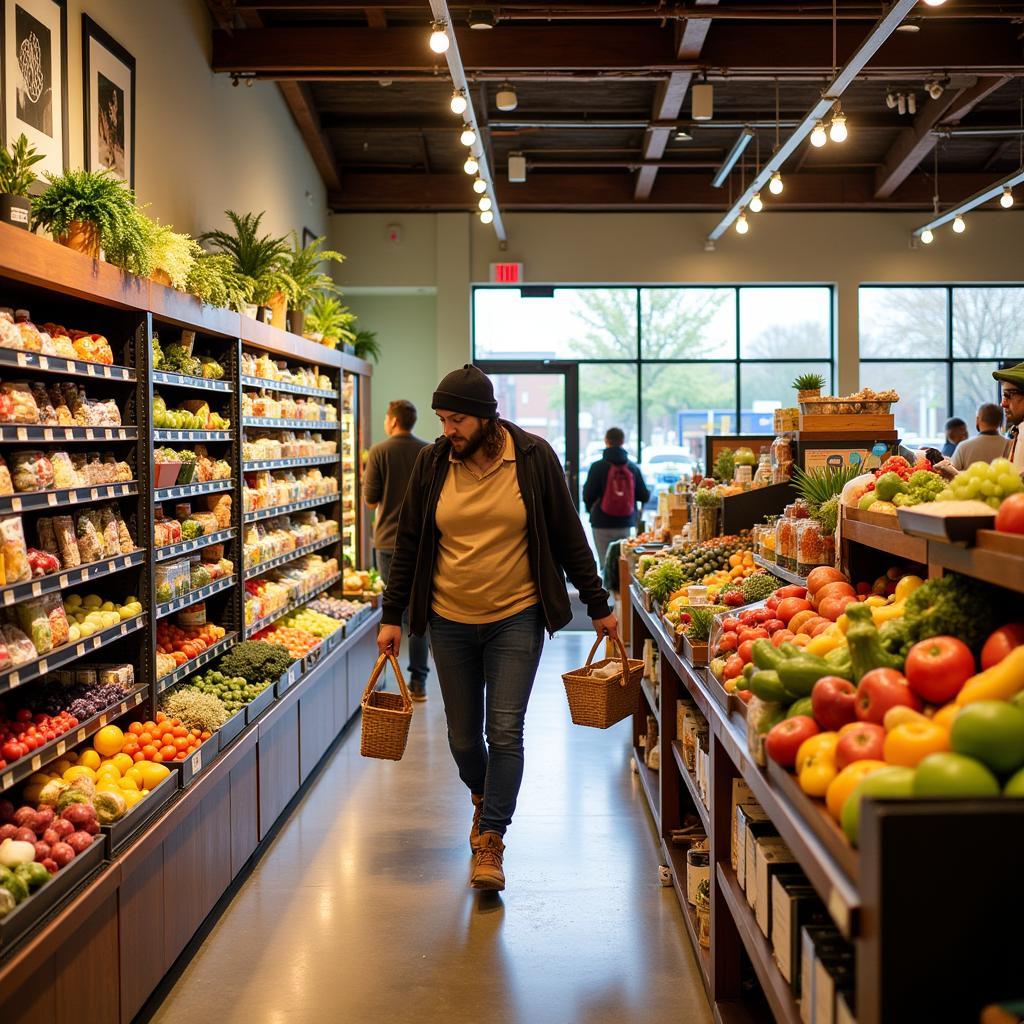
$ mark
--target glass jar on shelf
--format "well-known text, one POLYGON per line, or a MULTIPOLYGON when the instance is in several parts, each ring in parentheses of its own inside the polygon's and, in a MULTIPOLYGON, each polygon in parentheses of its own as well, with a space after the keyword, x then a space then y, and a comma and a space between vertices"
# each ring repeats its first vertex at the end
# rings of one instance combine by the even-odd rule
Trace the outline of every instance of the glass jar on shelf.
POLYGON ((758 547, 758 553, 768 562, 775 563, 776 559, 776 527, 779 516, 769 516, 762 531, 758 547))
POLYGON ((833 566, 835 559, 835 549, 834 536, 823 528, 818 520, 809 517, 799 520, 797 534, 797 563, 796 570, 799 575, 806 576, 817 566, 833 566))
POLYGON ((798 501, 786 506, 776 525, 776 562, 780 567, 795 572, 797 568, 798 542, 798 534, 799 520, 808 518, 809 512, 806 502, 798 501))
POLYGON ((774 483, 785 483, 792 477, 793 453, 792 439, 785 436, 776 436, 770 448, 770 461, 772 469, 772 478, 774 483))
POLYGON ((768 446, 763 446, 760 451, 759 463, 753 477, 753 487, 758 488, 769 486, 773 483, 773 470, 768 446))

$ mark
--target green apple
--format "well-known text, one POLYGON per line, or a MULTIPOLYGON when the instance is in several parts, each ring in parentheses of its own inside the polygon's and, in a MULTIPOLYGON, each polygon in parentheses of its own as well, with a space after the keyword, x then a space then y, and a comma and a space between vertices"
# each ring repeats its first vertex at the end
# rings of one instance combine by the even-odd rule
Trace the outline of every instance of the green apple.
POLYGON ((1005 786, 1003 791, 1003 795, 1009 797, 1020 797, 1024 798, 1024 767, 1015 773, 1008 781, 1005 786))
POLYGON ((858 845, 861 802, 864 797, 892 799, 893 798, 910 798, 913 794, 915 771, 909 767, 892 766, 879 769, 866 777, 858 784, 844 803, 841 814, 841 822, 843 829, 852 845, 858 845))
POLYGON ((984 764, 974 758, 951 752, 929 754, 917 766, 914 784, 914 795, 924 797, 955 797, 966 796, 981 797, 998 796, 1000 792, 998 780, 984 764))
POLYGON ((966 705, 955 718, 950 733, 950 744, 954 752, 978 759, 995 773, 1002 775, 1009 774, 1024 765, 1024 710, 1006 701, 984 700, 966 705))
POLYGON ((861 510, 867 510, 878 498, 878 496, 874 490, 864 494, 858 503, 858 508, 861 510))

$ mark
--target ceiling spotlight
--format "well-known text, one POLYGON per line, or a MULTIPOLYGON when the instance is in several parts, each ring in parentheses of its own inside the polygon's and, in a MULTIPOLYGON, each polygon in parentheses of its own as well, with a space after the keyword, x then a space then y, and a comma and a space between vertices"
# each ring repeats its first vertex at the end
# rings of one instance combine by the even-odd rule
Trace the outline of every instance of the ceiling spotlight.
POLYGON ((827 141, 827 134, 823 122, 818 119, 810 136, 811 145, 817 148, 821 148, 825 146, 827 141))
POLYGON ((908 113, 912 115, 916 114, 917 109, 916 94, 912 92, 907 95, 907 107, 908 113))
POLYGON ((925 4, 928 6, 934 7, 941 6, 946 0, 924 0, 925 4))
POLYGON ((1000 204, 1002 208, 1007 209, 1011 208, 1014 204, 1014 197, 1012 191, 1009 187, 1005 187, 1000 198, 1000 204))
POLYGON ((472 125, 468 123, 464 123, 460 138, 461 143, 465 146, 470 147, 475 146, 477 139, 477 135, 472 125))
POLYGON ((680 129, 676 132, 675 141, 680 142, 685 142, 692 141, 693 137, 686 129, 680 129))
POLYGON ((896 30, 897 32, 908 33, 917 33, 921 30, 918 24, 911 22, 907 22, 898 26, 896 30))
POLYGON ((452 94, 450 101, 450 108, 453 114, 460 115, 464 113, 468 107, 468 101, 464 91, 460 89, 456 89, 452 94))
POLYGON ((897 97, 897 108, 900 115, 906 114, 907 110, 906 94, 900 93, 897 97))
POLYGON ((441 54, 446 53, 450 45, 450 40, 447 33, 447 24, 443 21, 436 21, 432 23, 432 28, 429 43, 430 48, 434 53, 441 54))
POLYGON ((835 111, 831 120, 829 131, 829 137, 832 142, 841 143, 845 141, 848 137, 847 120, 842 111, 841 105, 837 103, 835 111))
POLYGON ((487 196, 485 195, 480 197, 478 204, 479 209, 484 213, 492 209, 492 200, 487 196))
POLYGON ((749 227, 745 211, 741 211, 736 221, 736 230, 738 234, 744 235, 749 231, 749 227))
POLYGON ((933 232, 929 229, 925 229, 920 235, 920 239, 923 244, 929 245, 933 242, 934 238, 933 232))
POLYGON ((484 211, 479 214, 480 219, 483 224, 487 225, 493 222, 494 216, 493 211, 488 210, 484 211))
POLYGON ((772 176, 769 183, 769 191, 774 195, 778 195, 782 194, 784 187, 783 181, 780 173, 777 170, 772 176))
POLYGON ((763 207, 763 202, 760 196, 760 192, 756 192, 749 203, 749 210, 753 213, 758 213, 762 211, 763 207))
POLYGON ((888 109, 895 109, 898 103, 897 96, 891 91, 887 91, 885 99, 886 105, 888 109))
POLYGON ((961 215, 957 215, 953 222, 952 228, 955 233, 962 234, 966 229, 966 224, 964 219, 961 215))
POLYGON ((473 189, 475 193, 480 194, 486 192, 487 184, 482 178, 478 177, 473 181, 473 189))
POLYGON ((496 24, 496 18, 492 10, 485 9, 480 10, 470 10, 467 21, 469 26, 472 30, 489 30, 494 28, 496 24))
POLYGON ((704 121, 712 119, 713 113, 714 88, 711 83, 705 81, 691 86, 691 113, 694 121, 704 121))
POLYGON ((464 163, 464 170, 467 175, 476 175, 479 170, 479 165, 475 157, 471 154, 464 163))
POLYGON ((496 97, 496 105, 499 110, 505 112, 513 111, 517 108, 518 100, 514 87, 510 83, 506 82, 499 87, 496 97))
POLYGON ((934 100, 939 99, 945 90, 944 84, 936 80, 926 83, 925 88, 929 96, 934 100))

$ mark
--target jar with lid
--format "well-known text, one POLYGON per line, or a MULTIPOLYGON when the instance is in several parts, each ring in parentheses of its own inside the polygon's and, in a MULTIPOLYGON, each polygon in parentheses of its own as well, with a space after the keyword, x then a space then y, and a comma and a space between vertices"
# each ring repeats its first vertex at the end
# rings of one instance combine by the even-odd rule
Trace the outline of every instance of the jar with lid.
POLYGON ((787 482, 792 476, 793 456, 792 440, 784 436, 777 436, 772 443, 770 451, 770 459, 772 470, 772 479, 775 484, 787 482))
POLYGON ((779 519, 776 525, 776 563, 781 567, 795 572, 797 567, 798 541, 798 520, 807 518, 808 512, 806 504, 798 501, 786 506, 784 513, 779 519))
POLYGON ((763 446, 760 450, 759 463, 753 478, 753 487, 758 488, 771 485, 773 481, 773 473, 769 449, 768 446, 763 446))
POLYGON ((819 566, 833 566, 835 559, 835 549, 834 536, 826 531, 818 520, 809 517, 799 521, 797 532, 797 573, 802 576, 807 576, 812 569, 819 566))
POLYGON ((769 516, 767 520, 766 524, 762 532, 759 545, 759 553, 766 561, 774 563, 776 560, 776 532, 778 516, 769 516))

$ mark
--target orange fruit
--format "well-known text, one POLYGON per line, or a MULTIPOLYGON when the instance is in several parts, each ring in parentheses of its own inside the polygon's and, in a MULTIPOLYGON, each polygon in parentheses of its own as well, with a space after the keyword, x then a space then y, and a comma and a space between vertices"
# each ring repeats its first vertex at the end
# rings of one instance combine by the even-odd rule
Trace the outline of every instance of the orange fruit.
POLYGON ((105 757, 111 757, 121 752, 124 742, 124 733, 117 725, 107 725, 98 731, 93 739, 93 746, 98 753, 105 757))

